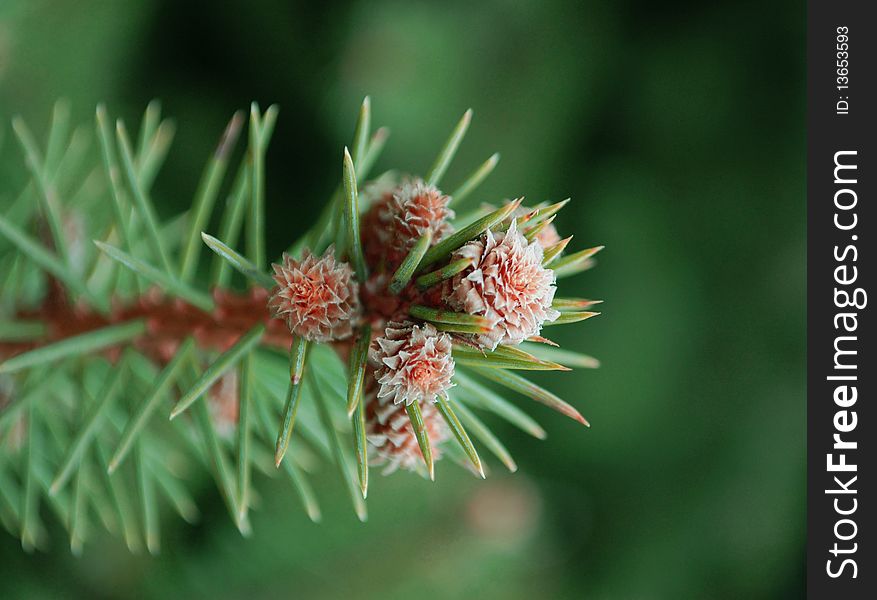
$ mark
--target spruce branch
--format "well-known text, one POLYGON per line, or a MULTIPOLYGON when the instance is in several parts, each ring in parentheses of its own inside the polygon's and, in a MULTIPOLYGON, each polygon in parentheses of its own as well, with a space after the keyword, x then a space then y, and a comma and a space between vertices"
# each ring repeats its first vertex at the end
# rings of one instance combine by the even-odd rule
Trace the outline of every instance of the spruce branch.
POLYGON ((95 109, 96 157, 88 154, 89 130, 74 127, 69 103, 57 102, 43 146, 19 117, 12 124, 28 176, 24 189, 0 191, 0 432, 7 442, 0 452, 0 524, 20 537, 24 550, 46 547, 49 517, 66 527, 71 551, 78 556, 102 527, 121 537, 132 552, 160 553, 164 507, 191 523, 200 518, 193 485, 199 476, 211 477, 241 535, 251 535, 250 513, 259 507, 258 489, 264 477, 284 477, 311 521, 322 520, 321 506, 309 477, 321 460, 334 465, 358 519, 366 521, 370 466, 416 471, 434 481, 436 464, 446 454, 482 479, 489 469, 478 448, 486 449, 513 472, 517 466, 503 443, 477 415, 484 411, 541 440, 547 431, 503 392, 523 395, 587 425, 576 408, 518 373, 598 367, 596 358, 557 346, 541 335, 543 327, 592 319, 594 300, 556 295, 556 280, 589 269, 602 245, 566 254, 572 236, 561 238, 555 229, 566 201, 523 207, 523 199, 480 208, 456 219, 450 206, 471 197, 499 163, 497 153, 473 169, 449 196, 438 189, 469 128, 473 112, 466 110, 423 179, 386 172, 371 184, 367 179, 388 139, 387 128, 372 129, 372 104, 368 96, 362 102, 348 149, 343 148, 341 178, 313 227, 270 267, 266 246, 266 158, 279 110, 250 105, 246 154, 236 165, 233 148, 245 125, 243 111, 234 113, 202 170, 190 210, 163 221, 153 201, 153 184, 173 142, 175 127, 155 100, 146 107, 134 140, 103 104, 95 109), (219 206, 218 231, 208 231, 219 206))

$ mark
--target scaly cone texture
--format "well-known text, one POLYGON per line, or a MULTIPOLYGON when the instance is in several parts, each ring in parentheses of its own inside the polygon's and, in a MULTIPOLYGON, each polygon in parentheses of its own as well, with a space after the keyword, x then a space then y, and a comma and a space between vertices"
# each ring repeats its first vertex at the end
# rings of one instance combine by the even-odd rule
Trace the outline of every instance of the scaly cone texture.
POLYGON ((428 231, 431 235, 433 242, 437 242, 454 230, 448 221, 454 217, 454 211, 449 208, 450 198, 433 185, 426 184, 419 177, 402 182, 400 186, 383 194, 364 218, 363 243, 367 259, 373 267, 381 260, 385 261, 389 268, 396 268, 417 240, 428 231))
POLYGON ((435 476, 435 462, 446 456, 484 478, 483 449, 514 472, 514 458, 479 415, 487 412, 540 439, 546 430, 505 395, 532 400, 586 425, 578 409, 518 373, 598 366, 597 359, 553 345, 542 328, 593 318, 593 300, 555 296, 557 280, 591 269, 600 246, 566 253, 572 236, 560 239, 553 221, 567 201, 522 208, 522 199, 473 210, 465 206, 500 160, 495 153, 445 193, 442 180, 471 123, 471 110, 463 115, 424 176, 400 179, 390 170, 368 183, 368 176, 387 140, 387 129, 371 130, 371 103, 364 99, 349 150, 344 149, 338 186, 316 223, 286 249, 267 273, 265 155, 277 119, 277 107, 250 106, 246 150, 233 178, 225 177, 246 121, 242 111, 233 115, 206 164, 190 209, 181 219, 162 221, 152 202, 153 184, 168 153, 175 128, 151 102, 133 140, 122 120, 112 122, 105 107, 97 107, 95 123, 103 177, 94 182, 79 130, 71 134, 69 106, 57 105, 44 149, 21 118, 13 119, 13 133, 31 181, 19 190, 0 189, 0 526, 19 536, 26 551, 47 545, 46 515, 57 515, 69 534, 71 551, 78 554, 98 525, 121 535, 131 551, 159 552, 165 504, 189 522, 198 517, 193 478, 212 477, 237 528, 247 536, 265 459, 287 478, 307 515, 317 522, 322 515, 309 478, 311 460, 328 454, 359 518, 365 520, 370 464, 435 476), (342 439, 344 419, 349 419, 353 444, 342 439), (217 221, 216 237, 202 230, 217 221), (214 206, 225 206, 219 219, 212 218, 214 206))
POLYGON ((277 287, 269 302, 273 315, 285 320, 291 332, 295 335, 312 342, 324 342, 344 340, 352 335, 352 321, 357 317, 359 310, 358 286, 350 265, 335 259, 334 248, 330 247, 324 255, 318 258, 305 249, 301 261, 284 254, 282 264, 273 264, 274 276, 277 287))
POLYGON ((446 398, 454 371, 454 361, 451 353, 452 347, 450 335, 440 333, 429 323, 418 325, 408 322, 390 322, 384 330, 384 335, 374 341, 369 351, 369 360, 375 370, 374 376, 379 386, 376 398, 391 400, 394 404, 433 403, 439 397, 446 398))
POLYGON ((470 314, 484 316, 488 321, 488 331, 473 338, 482 347, 493 350, 500 344, 516 345, 527 339, 538 335, 544 323, 554 321, 561 313, 551 307, 556 290, 554 272, 542 266, 543 250, 538 241, 529 242, 518 230, 514 219, 507 231, 494 233, 489 230, 480 238, 470 242, 453 253, 452 260, 469 259, 472 266, 445 283, 444 298, 451 308, 470 314))
MULTIPOLYGON (((423 471, 424 459, 404 404, 394 403, 392 396, 378 397, 376 390, 372 389, 366 393, 366 425, 367 439, 371 449, 369 464, 385 467, 381 472, 386 476, 400 469, 411 471, 423 471)), ((448 428, 433 403, 418 400, 425 427, 425 431, 432 449, 432 456, 436 461, 442 457, 442 446, 450 436, 448 428)))

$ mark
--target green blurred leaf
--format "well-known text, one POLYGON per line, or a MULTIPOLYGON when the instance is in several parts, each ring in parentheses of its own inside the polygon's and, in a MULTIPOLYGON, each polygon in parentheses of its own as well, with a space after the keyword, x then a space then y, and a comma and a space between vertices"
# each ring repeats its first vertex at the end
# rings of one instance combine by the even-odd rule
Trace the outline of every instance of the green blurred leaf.
POLYGON ((139 214, 146 226, 147 239, 161 267, 169 277, 174 277, 175 275, 161 236, 157 217, 152 202, 147 193, 147 187, 140 181, 135 165, 130 142, 124 123, 119 119, 116 126, 117 141, 125 174, 139 214))
POLYGON ((190 219, 188 232, 183 249, 180 268, 180 279, 184 282, 191 281, 197 264, 200 247, 199 239, 201 232, 206 226, 225 174, 230 154, 233 150, 237 140, 243 120, 243 114, 239 110, 231 118, 214 152, 206 166, 192 206, 189 212, 190 219))
POLYGON ((449 205, 457 204, 466 198, 477 189, 477 188, 494 170, 500 159, 500 153, 494 153, 467 178, 451 195, 451 199, 449 205))
POLYGON ((489 388, 482 385, 468 375, 461 369, 456 369, 454 379, 459 385, 461 390, 466 390, 466 394, 458 391, 455 398, 468 404, 473 404, 485 410, 490 411, 529 434, 539 439, 545 439, 547 434, 542 426, 516 406, 489 388))
POLYGON ((429 438, 427 433, 418 400, 406 405, 406 411, 412 426, 413 432, 421 452, 422 457, 427 468, 429 478, 434 481, 435 475, 434 461, 429 438))
POLYGON ((427 229, 423 235, 419 238, 404 259, 394 274, 388 287, 391 294, 398 295, 408 284, 427 250, 430 246, 432 239, 432 229, 427 229))
POLYGON ((459 344, 454 344, 453 355, 455 361, 462 365, 490 368, 536 370, 557 370, 566 371, 570 369, 557 363, 540 359, 516 347, 499 345, 494 351, 481 350, 459 344))
POLYGON ((507 370, 499 369, 486 369, 478 367, 470 367, 474 372, 511 390, 517 392, 545 405, 589 427, 589 424, 576 409, 552 393, 522 377, 507 370))
POLYGON ((213 299, 208 295, 177 279, 173 276, 115 247, 100 241, 94 241, 95 245, 106 255, 140 275, 149 281, 156 284, 163 290, 207 312, 213 311, 214 306, 213 299))
POLYGON ((476 439, 480 441, 486 447, 505 465, 510 472, 515 472, 517 469, 517 465, 506 448, 487 426, 477 417, 462 404, 457 402, 457 412, 461 420, 476 439))
POLYGON ((219 240, 207 234, 202 232, 201 236, 205 244, 220 257, 234 268, 254 282, 268 290, 272 290, 276 285, 273 278, 259 269, 251 262, 219 240))
POLYGON ((8 373, 43 364, 53 362, 72 356, 79 356, 100 350, 126 342, 143 334, 146 329, 146 323, 140 319, 126 323, 106 326, 89 332, 65 338, 61 340, 17 355, 0 364, 0 373, 8 373))
POLYGON ((439 186, 440 181, 454 157, 458 148, 468 129, 472 116, 472 110, 468 109, 458 123, 430 169, 425 179, 429 185, 439 186))
POLYGON ((305 373, 311 343, 300 337, 295 337, 290 352, 290 376, 281 425, 275 445, 275 465, 279 467, 288 449, 300 403, 303 384, 302 379, 305 373))
POLYGON ((360 282, 365 282, 367 278, 367 270, 360 239, 358 187, 353 161, 346 147, 343 158, 343 180, 345 193, 344 216, 347 227, 347 243, 355 271, 360 282))
POLYGON ((484 470, 477 452, 466 431, 454 412, 447 399, 440 396, 435 400, 439 411, 456 439, 478 473, 485 479, 484 470))
POLYGON ((265 327, 262 323, 254 327, 245 334, 228 350, 220 355, 180 399, 171 411, 170 418, 173 419, 183 412, 203 394, 227 371, 237 364, 243 356, 251 350, 260 340, 265 331, 265 327))
POLYGON ((143 430, 152 414, 161 402, 166 399, 167 394, 179 376, 181 369, 188 360, 195 346, 193 338, 188 338, 176 352, 173 358, 162 371, 147 394, 140 402, 128 421, 113 455, 109 462, 108 468, 110 473, 114 472, 125 458, 136 440, 143 430))

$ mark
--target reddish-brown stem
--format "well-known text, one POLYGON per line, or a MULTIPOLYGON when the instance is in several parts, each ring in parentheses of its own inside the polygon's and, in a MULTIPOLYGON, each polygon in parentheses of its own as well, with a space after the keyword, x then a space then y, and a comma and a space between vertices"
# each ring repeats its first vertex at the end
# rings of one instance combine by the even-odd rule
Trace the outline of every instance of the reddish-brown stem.
POLYGON ((246 292, 214 290, 215 309, 209 313, 180 300, 167 297, 157 289, 152 289, 136 299, 124 302, 116 302, 109 316, 102 315, 88 308, 71 304, 63 291, 54 280, 49 280, 49 290, 42 305, 36 309, 19 311, 16 318, 42 321, 46 327, 46 335, 40 339, 21 342, 0 342, 0 361, 29 350, 110 325, 145 318, 147 325, 146 333, 133 341, 133 346, 160 364, 168 362, 185 339, 193 336, 200 348, 219 351, 227 350, 245 333, 260 322, 268 327, 262 344, 287 349, 291 341, 291 335, 283 321, 271 318, 267 305, 268 291, 257 287, 246 292))

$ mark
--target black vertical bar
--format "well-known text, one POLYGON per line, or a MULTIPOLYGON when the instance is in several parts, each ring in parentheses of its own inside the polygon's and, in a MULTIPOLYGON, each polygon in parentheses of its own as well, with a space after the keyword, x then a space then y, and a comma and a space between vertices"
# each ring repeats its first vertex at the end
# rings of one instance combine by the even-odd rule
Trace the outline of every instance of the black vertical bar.
POLYGON ((808 5, 808 324, 808 516, 807 581, 809 598, 877 598, 877 535, 874 528, 877 451, 874 402, 877 364, 873 350, 877 331, 867 295, 874 291, 874 241, 877 231, 873 207, 877 199, 877 147, 873 113, 877 110, 875 79, 877 75, 877 28, 872 1, 809 0, 808 5))

